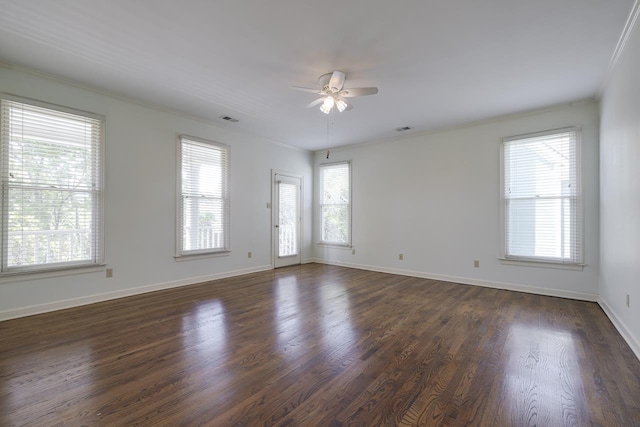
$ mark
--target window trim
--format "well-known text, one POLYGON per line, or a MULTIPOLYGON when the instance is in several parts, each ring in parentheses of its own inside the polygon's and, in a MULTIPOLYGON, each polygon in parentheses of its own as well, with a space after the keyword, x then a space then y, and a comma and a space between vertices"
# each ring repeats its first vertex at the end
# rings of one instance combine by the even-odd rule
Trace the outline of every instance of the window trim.
POLYGON ((323 246, 341 248, 352 248, 352 200, 353 196, 352 169, 352 160, 347 160, 345 161, 341 161, 326 163, 321 163, 319 166, 319 198, 318 202, 319 206, 319 214, 320 218, 319 227, 320 227, 319 234, 318 245, 323 246), (340 165, 344 164, 348 165, 349 191, 348 214, 348 222, 347 220, 348 231, 347 242, 343 243, 327 241, 323 240, 323 223, 322 210, 323 206, 322 199, 323 188, 322 171, 323 168, 340 165))
POLYGON ((229 179, 231 150, 229 145, 214 141, 192 136, 185 134, 176 134, 176 217, 175 240, 175 253, 174 258, 176 262, 202 259, 207 258, 228 256, 231 252, 231 203, 229 179), (182 241, 183 237, 181 220, 182 216, 182 147, 183 139, 219 148, 225 151, 226 163, 226 175, 224 181, 225 203, 224 214, 225 212, 224 227, 225 236, 224 241, 224 247, 219 249, 206 249, 187 251, 181 251, 182 241))
MULTIPOLYGON (((4 265, 7 248, 5 238, 8 232, 3 215, 0 215, 0 284, 8 280, 18 280, 22 275, 27 281, 33 278, 65 275, 105 270, 106 262, 106 253, 105 230, 106 226, 105 215, 106 169, 105 165, 106 141, 106 116, 87 111, 4 92, 0 92, 0 99, 24 104, 50 110, 79 116, 95 120, 99 122, 98 154, 99 158, 97 164, 98 170, 96 175, 97 181, 97 197, 94 202, 95 206, 93 213, 97 218, 94 227, 96 235, 94 249, 96 253, 94 259, 87 261, 77 261, 42 264, 31 266, 10 268, 4 265)), ((3 212, 5 203, 4 197, 0 195, 0 206, 3 212)), ((5 180, 1 175, 0 180, 5 180)), ((0 147, 1 152, 5 149, 0 147)))
POLYGON ((502 138, 500 142, 499 154, 500 158, 499 165, 500 169, 499 178, 499 192, 500 206, 499 210, 500 252, 499 260, 501 264, 509 265, 554 268, 576 270, 582 270, 585 265, 584 260, 585 256, 584 241, 585 236, 584 225, 584 193, 582 169, 582 128, 577 125, 536 132, 521 134, 502 138), (534 257, 508 256, 506 236, 507 220, 505 189, 505 143, 519 140, 563 133, 575 132, 575 140, 576 164, 575 166, 576 182, 578 188, 578 193, 576 199, 576 216, 579 220, 578 230, 580 242, 571 246, 580 250, 580 258, 577 262, 572 260, 568 261, 545 257, 534 257))

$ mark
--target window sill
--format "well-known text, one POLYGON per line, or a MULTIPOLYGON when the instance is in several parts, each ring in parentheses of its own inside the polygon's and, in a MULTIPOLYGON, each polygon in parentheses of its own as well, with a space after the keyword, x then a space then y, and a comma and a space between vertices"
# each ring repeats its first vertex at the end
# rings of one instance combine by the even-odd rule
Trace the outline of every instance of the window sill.
POLYGON ((175 262, 179 262, 204 259, 211 258, 215 258, 227 256, 231 255, 231 250, 226 250, 228 251, 224 251, 205 253, 198 253, 194 254, 178 255, 174 256, 175 262))
POLYGON ((506 265, 525 266, 529 267, 544 268, 548 268, 568 270, 581 271, 583 270, 586 264, 574 264, 555 262, 545 261, 523 260, 517 260, 511 259, 499 258, 500 263, 506 265))
POLYGON ((353 248, 353 246, 349 244, 338 244, 322 242, 317 243, 317 246, 321 246, 331 248, 342 249, 349 250, 353 248))
POLYGON ((88 266, 82 266, 68 267, 56 269, 36 271, 12 272, 4 273, 0 274, 0 284, 13 282, 43 279, 66 276, 90 273, 101 272, 105 270, 106 264, 96 264, 88 266))

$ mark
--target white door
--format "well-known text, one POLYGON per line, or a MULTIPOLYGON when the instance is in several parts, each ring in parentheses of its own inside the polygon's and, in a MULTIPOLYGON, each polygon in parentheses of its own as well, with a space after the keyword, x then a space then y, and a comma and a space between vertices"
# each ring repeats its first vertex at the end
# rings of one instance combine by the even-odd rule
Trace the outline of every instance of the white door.
POLYGON ((275 268, 289 265, 300 264, 302 259, 300 250, 301 232, 301 194, 302 178, 293 174, 289 174, 277 172, 273 172, 273 216, 274 264, 275 268))

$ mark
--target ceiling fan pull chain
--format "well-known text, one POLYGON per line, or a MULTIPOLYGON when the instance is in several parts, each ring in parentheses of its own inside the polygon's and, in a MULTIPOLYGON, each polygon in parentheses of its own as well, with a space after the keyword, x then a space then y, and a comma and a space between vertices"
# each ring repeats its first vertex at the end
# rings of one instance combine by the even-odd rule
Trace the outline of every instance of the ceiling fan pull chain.
MULTIPOLYGON (((327 141, 327 145, 329 148, 330 144, 329 127, 329 117, 328 113, 326 117, 327 119, 326 129, 327 141)), ((327 152, 327 160, 329 157, 329 149, 327 152)))

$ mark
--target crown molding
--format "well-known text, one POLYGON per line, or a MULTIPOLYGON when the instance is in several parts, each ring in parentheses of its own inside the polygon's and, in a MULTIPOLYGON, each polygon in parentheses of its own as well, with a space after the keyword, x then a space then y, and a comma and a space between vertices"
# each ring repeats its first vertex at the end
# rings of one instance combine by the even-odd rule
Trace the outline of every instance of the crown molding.
POLYGON ((613 53, 603 81, 597 93, 597 99, 601 98, 617 64, 629 40, 640 15, 640 0, 635 0, 622 32, 613 53))

